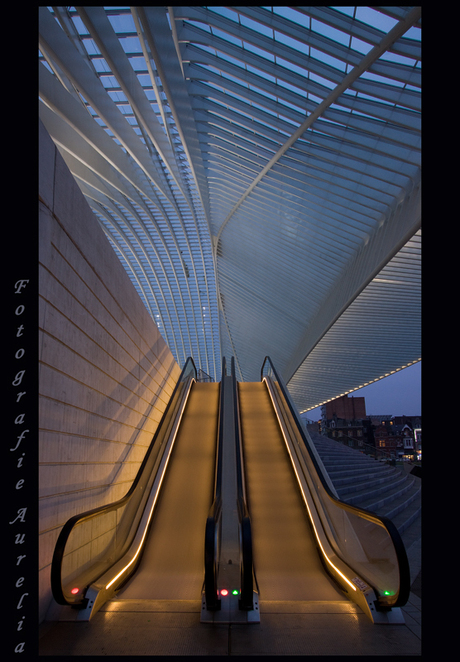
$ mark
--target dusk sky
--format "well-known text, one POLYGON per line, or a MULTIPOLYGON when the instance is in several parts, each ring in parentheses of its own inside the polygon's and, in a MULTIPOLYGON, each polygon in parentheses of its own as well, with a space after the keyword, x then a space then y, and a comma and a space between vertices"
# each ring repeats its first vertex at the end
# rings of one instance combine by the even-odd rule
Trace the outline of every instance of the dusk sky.
MULTIPOLYGON (((389 414, 394 416, 405 415, 411 416, 422 414, 421 407, 421 361, 417 363, 375 383, 349 394, 355 397, 365 397, 366 413, 370 415, 376 415, 389 414)), ((317 420, 321 417, 321 408, 319 407, 303 414, 302 417, 317 420)))

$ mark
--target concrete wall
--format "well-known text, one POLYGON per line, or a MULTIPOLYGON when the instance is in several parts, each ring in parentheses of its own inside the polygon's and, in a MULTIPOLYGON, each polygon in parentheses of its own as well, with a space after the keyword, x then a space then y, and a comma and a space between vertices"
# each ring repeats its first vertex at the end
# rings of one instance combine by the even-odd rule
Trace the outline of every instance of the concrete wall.
POLYGON ((121 498, 130 487, 178 378, 180 369, 134 288, 98 222, 46 130, 40 121, 39 204, 40 243, 39 250, 39 488, 40 621, 56 617, 58 611, 52 598, 50 582, 50 566, 55 543, 62 526, 71 516, 121 498))

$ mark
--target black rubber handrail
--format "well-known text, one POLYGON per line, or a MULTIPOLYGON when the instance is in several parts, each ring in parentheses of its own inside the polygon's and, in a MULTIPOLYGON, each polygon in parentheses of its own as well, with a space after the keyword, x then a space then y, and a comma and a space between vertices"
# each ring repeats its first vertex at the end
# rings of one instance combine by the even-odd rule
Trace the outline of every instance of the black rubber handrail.
POLYGON ((224 403, 226 367, 226 361, 224 356, 222 362, 222 374, 220 387, 219 406, 219 414, 218 435, 216 447, 215 472, 213 496, 212 504, 206 521, 205 530, 205 571, 204 588, 206 604, 206 608, 211 611, 220 609, 220 600, 218 596, 217 580, 218 568, 218 560, 220 545, 222 504, 222 449, 224 429, 224 403))
MULTIPOLYGON (((390 519, 346 503, 340 500, 332 493, 314 454, 310 452, 310 447, 297 411, 287 388, 274 367, 270 357, 266 355, 261 370, 261 380, 263 380, 265 364, 268 362, 278 384, 307 451, 314 466, 321 484, 329 499, 339 507, 357 516, 382 525, 387 531, 393 543, 399 567, 399 590, 397 598, 390 606, 394 608, 405 605, 409 597, 410 591, 410 568, 404 544, 396 527, 390 519)), ((388 596, 384 597, 385 604, 383 608, 387 607, 389 603, 388 596)))
MULTIPOLYGON (((184 377, 191 367, 196 379, 196 368, 193 360, 190 356, 186 362, 173 391, 156 431, 131 487, 125 496, 115 502, 94 508, 72 517, 65 523, 59 535, 55 547, 51 567, 51 585, 53 596, 57 603, 63 605, 84 606, 86 602, 82 594, 79 602, 70 602, 63 594, 61 572, 65 548, 69 537, 74 527, 84 520, 88 520, 97 516, 104 512, 115 510, 125 505, 131 498, 140 481, 151 454, 160 435, 163 431, 163 426, 167 421, 174 401, 182 384, 184 377)), ((97 574, 92 580, 96 580, 97 574)), ((114 559, 113 564, 118 560, 114 559)))
POLYGON ((231 369, 234 411, 233 413, 234 421, 236 452, 237 498, 237 504, 241 536, 240 540, 241 550, 240 556, 241 564, 241 592, 239 602, 240 609, 245 610, 253 610, 254 572, 253 557, 252 534, 251 522, 249 512, 246 495, 243 448, 242 444, 240 411, 234 357, 231 358, 231 369))

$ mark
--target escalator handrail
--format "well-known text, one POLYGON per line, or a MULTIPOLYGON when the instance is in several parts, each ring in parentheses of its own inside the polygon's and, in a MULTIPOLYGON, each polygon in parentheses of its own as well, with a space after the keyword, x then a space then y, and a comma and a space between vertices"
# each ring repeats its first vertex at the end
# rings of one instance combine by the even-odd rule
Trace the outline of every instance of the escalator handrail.
POLYGON ((241 424, 236 376, 234 368, 234 357, 232 357, 231 369, 232 383, 232 388, 234 397, 233 402, 233 411, 235 434, 236 458, 237 493, 238 506, 240 513, 240 520, 247 512, 247 508, 244 471, 243 466, 241 439, 241 424))
POLYGON ((212 504, 207 517, 205 529, 205 572, 204 587, 207 610, 217 610, 220 606, 220 601, 218 597, 217 582, 217 576, 219 545, 218 540, 220 533, 222 502, 222 449, 224 429, 224 408, 226 365, 226 360, 224 356, 222 359, 222 374, 220 387, 219 402, 219 418, 216 451, 214 484, 212 504))
POLYGON ((191 367, 194 374, 194 379, 196 379, 196 367, 192 357, 188 357, 186 361, 179 377, 147 451, 131 486, 127 493, 122 498, 111 503, 94 508, 83 512, 68 519, 61 530, 55 545, 51 567, 51 585, 53 596, 58 604, 65 605, 71 604, 66 599, 62 588, 61 571, 65 548, 69 537, 74 527, 83 521, 88 520, 97 516, 104 512, 116 510, 126 504, 132 496, 141 479, 145 468, 157 440, 162 430, 163 425, 166 421, 175 398, 185 376, 191 367))
POLYGON ((222 453, 224 429, 224 408, 225 386, 224 388, 226 371, 226 360, 223 356, 222 361, 221 379, 219 401, 219 419, 218 430, 217 453, 215 465, 214 499, 215 500, 221 500, 222 490, 222 453))
POLYGON ((241 420, 240 416, 238 392, 234 358, 232 355, 231 364, 232 387, 233 393, 233 409, 236 451, 237 500, 238 512, 241 535, 241 586, 240 605, 242 609, 253 609, 254 574, 252 544, 252 530, 246 494, 246 490, 241 429, 241 420))
POLYGON ((268 362, 282 393, 306 450, 314 466, 322 486, 329 499, 337 506, 357 516, 378 524, 384 527, 392 541, 398 562, 399 572, 399 590, 397 600, 390 606, 395 607, 406 605, 410 592, 410 571, 407 555, 403 541, 394 523, 388 518, 343 502, 332 493, 314 454, 310 452, 310 447, 297 411, 287 388, 276 370, 270 357, 266 355, 261 370, 261 381, 264 379, 264 365, 268 362))

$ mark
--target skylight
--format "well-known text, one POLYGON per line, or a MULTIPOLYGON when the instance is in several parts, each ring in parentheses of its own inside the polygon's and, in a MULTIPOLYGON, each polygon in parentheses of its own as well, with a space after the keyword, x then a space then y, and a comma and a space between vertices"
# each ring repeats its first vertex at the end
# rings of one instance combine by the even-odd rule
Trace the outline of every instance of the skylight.
MULTIPOLYGON (((419 195, 421 95, 421 24, 412 7, 316 6, 312 7, 264 6, 229 7, 197 6, 161 7, 40 7, 40 117, 57 143, 150 314, 155 318, 178 363, 182 365, 190 353, 199 368, 219 379, 221 355, 235 356, 240 379, 258 379, 259 364, 268 353, 286 377, 292 377, 332 323, 371 277, 376 264, 383 264, 415 227, 413 196, 419 195), (358 66, 395 26, 402 33, 358 75, 358 66)), ((377 289, 396 320, 404 305, 381 281, 377 289)), ((357 367, 350 366, 349 380, 364 380, 357 367)), ((295 385, 305 409, 308 387, 295 385)), ((340 377, 332 371, 328 389, 340 377)), ((321 369, 315 367, 315 379, 322 383, 321 369)), ((374 365, 379 375, 386 371, 374 365)))

